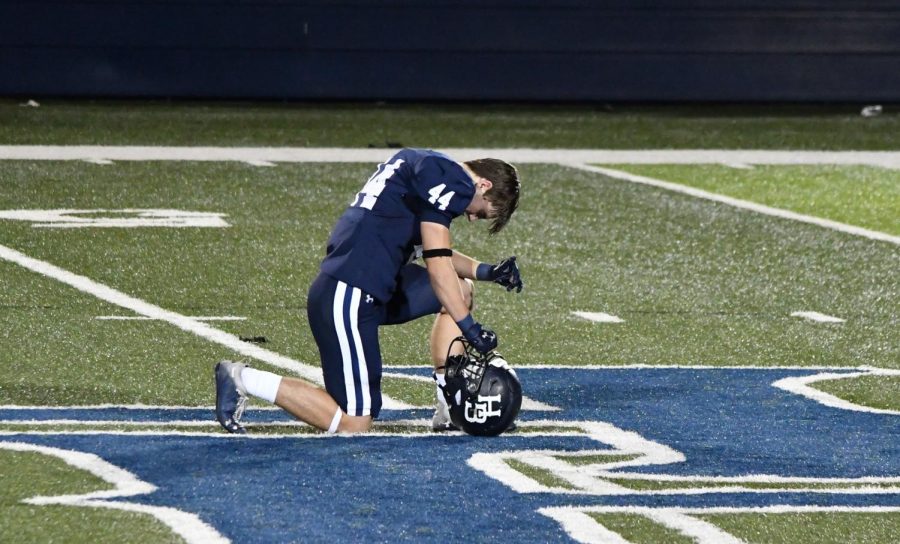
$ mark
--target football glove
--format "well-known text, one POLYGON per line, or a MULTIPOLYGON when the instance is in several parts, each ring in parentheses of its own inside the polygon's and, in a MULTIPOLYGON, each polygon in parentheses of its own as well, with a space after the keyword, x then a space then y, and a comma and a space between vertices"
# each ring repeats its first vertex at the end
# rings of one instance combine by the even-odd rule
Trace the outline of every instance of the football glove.
POLYGON ((463 319, 456 322, 464 336, 472 345, 477 350, 481 353, 487 353, 493 350, 497 347, 498 343, 496 334, 491 330, 485 328, 479 323, 469 314, 463 319))
POLYGON ((488 273, 488 279, 500 285, 505 287, 508 292, 515 289, 517 293, 522 291, 524 284, 521 278, 520 271, 516 261, 516 257, 512 256, 491 267, 488 273))

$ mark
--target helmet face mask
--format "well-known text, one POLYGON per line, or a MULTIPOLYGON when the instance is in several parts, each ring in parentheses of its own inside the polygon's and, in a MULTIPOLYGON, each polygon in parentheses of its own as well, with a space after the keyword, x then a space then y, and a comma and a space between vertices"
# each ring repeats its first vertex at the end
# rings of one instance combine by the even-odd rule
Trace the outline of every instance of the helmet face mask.
POLYGON ((521 384, 514 371, 500 354, 494 351, 483 355, 475 350, 461 337, 453 341, 461 341, 465 347, 465 353, 449 356, 445 364, 445 372, 446 386, 442 389, 449 408, 451 420, 458 427, 469 434, 479 436, 496 436, 507 430, 514 422, 521 406, 522 396, 521 384))

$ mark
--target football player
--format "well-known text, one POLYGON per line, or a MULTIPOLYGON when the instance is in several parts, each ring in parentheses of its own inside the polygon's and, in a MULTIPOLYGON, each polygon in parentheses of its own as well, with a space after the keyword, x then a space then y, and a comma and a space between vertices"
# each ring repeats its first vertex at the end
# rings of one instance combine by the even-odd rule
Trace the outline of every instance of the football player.
MULTIPOLYGON (((381 408, 382 364, 377 327, 403 323, 423 316, 437 314, 429 342, 438 386, 444 384, 442 369, 453 339, 462 334, 478 352, 486 353, 497 347, 497 334, 475 320, 472 314, 473 280, 492 281, 518 293, 524 287, 514 256, 495 265, 483 263, 453 250, 449 228, 453 219, 463 215, 469 220, 491 220, 490 234, 500 232, 517 208, 521 187, 515 167, 501 160, 487 158, 460 163, 432 150, 403 149, 377 168, 336 223, 327 244, 326 255, 309 290, 307 309, 310 326, 320 354, 325 390, 299 379, 250 368, 240 363, 225 361, 216 364, 216 418, 231 433, 245 433, 239 421, 249 394, 274 403, 304 422, 329 432, 363 432, 370 429, 381 408)), ((443 395, 437 393, 438 405, 432 426, 438 431, 451 426, 443 395)))

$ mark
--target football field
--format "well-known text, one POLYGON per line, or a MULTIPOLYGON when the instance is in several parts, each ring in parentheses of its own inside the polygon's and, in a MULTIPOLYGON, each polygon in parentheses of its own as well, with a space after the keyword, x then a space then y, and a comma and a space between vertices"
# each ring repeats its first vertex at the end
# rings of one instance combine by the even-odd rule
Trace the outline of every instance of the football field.
POLYGON ((215 423, 212 366, 221 358, 242 359, 258 368, 320 381, 318 355, 306 321, 306 297, 334 220, 391 149, 367 146, 353 130, 384 121, 384 112, 338 108, 322 118, 290 109, 267 129, 275 108, 61 104, 32 111, 0 103, 0 323, 2 334, 0 389, 0 542, 298 542, 353 541, 893 543, 900 529, 900 151, 891 148, 892 115, 865 125, 853 118, 666 115, 652 111, 613 120, 619 132, 607 141, 572 135, 608 127, 602 114, 536 111, 473 112, 396 108, 397 133, 379 133, 376 140, 444 150, 458 160, 492 155, 517 164, 524 184, 520 208, 504 232, 489 238, 484 225, 454 222, 454 247, 486 262, 517 255, 526 287, 520 295, 486 283, 477 286, 475 316, 498 333, 501 351, 519 372, 526 397, 517 430, 494 439, 429 432, 433 389, 428 364, 429 319, 381 330, 387 405, 372 434, 356 437, 325 437, 260 403, 247 410, 248 436, 228 436, 215 423), (486 138, 477 120, 485 116, 510 130, 506 139, 486 138), (843 127, 846 146, 826 129, 816 141, 816 127, 843 127), (713 131, 728 148, 704 139, 713 131))

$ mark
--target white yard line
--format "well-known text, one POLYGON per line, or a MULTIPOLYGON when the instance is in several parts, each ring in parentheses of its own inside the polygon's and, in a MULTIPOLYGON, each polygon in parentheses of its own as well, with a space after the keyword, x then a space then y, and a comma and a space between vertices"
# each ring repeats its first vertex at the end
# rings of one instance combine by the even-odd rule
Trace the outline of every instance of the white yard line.
POLYGON ((828 315, 813 311, 798 311, 789 314, 794 317, 799 317, 817 322, 834 323, 845 323, 844 319, 828 315))
MULTIPOLYGON (((131 296, 82 276, 67 271, 49 263, 32 258, 8 247, 0 245, 0 259, 7 260, 39 274, 56 280, 110 303, 130 310, 140 315, 167 322, 181 329, 228 348, 237 353, 292 372, 314 383, 322 384, 321 369, 300 362, 241 340, 238 337, 186 316, 170 311, 131 296)), ((413 407, 384 395, 383 400, 385 407, 404 409, 413 407)))
MULTIPOLYGON (((113 427, 117 426, 130 427, 203 427, 218 425, 210 418, 203 420, 176 420, 154 421, 114 420, 86 420, 68 419, 46 420, 0 420, 0 425, 11 426, 33 426, 37 427, 58 426, 93 427, 113 427)), ((298 420, 291 420, 287 421, 264 421, 254 422, 258 425, 290 427, 309 427, 309 425, 298 420)), ((250 423, 251 428, 255 423, 250 423)))
MULTIPOLYGON (((544 403, 523 395, 521 406, 520 410, 527 411, 559 411, 562 410, 558 407, 544 403)), ((383 372, 382 377, 388 378, 404 379, 421 382, 426 382, 433 385, 434 383, 433 377, 391 372, 383 372)))
MULTIPOLYGON (((693 365, 661 364, 657 365, 645 364, 602 365, 558 364, 522 364, 514 366, 517 369, 562 369, 585 370, 625 370, 644 369, 648 370, 661 369, 717 370, 858 370, 870 370, 879 368, 866 365, 849 366, 799 365, 774 365, 770 366, 748 365, 693 365)), ((399 370, 406 369, 426 369, 434 368, 430 365, 405 365, 389 364, 382 367, 386 369, 399 370)))
MULTIPOLYGON (((438 433, 430 432, 416 432, 381 431, 380 429, 399 425, 423 428, 430 428, 431 418, 426 419, 374 421, 373 429, 366 433, 352 434, 331 434, 318 432, 312 433, 228 434, 220 429, 212 432, 172 430, 133 430, 111 429, 67 430, 0 430, 0 437, 61 436, 91 436, 98 435, 121 436, 164 436, 197 437, 232 440, 238 439, 259 440, 267 440, 289 438, 316 439, 332 439, 343 438, 347 439, 372 437, 427 438, 440 439, 449 436, 463 436, 462 431, 454 431, 438 433)), ((536 437, 564 437, 583 436, 584 432, 574 429, 570 431, 543 431, 504 435, 507 439, 516 439, 529 440, 536 437)), ((534 426, 543 426, 546 422, 537 425, 533 422, 523 422, 518 428, 525 429, 534 426)), ((294 426, 301 427, 306 424, 298 423, 294 426)))
POLYGON ((576 163, 565 163, 564 165, 577 169, 604 175, 616 179, 655 187, 699 198, 717 202, 738 208, 762 214, 805 223, 874 240, 878 240, 900 245, 900 237, 851 225, 830 220, 763 205, 753 202, 730 197, 682 185, 661 180, 633 174, 619 170, 599 167, 576 163))
MULTIPOLYGON (((888 151, 779 151, 757 150, 599 150, 577 149, 475 148, 445 148, 439 150, 461 161, 487 156, 501 157, 513 163, 556 163, 631 182, 649 185, 717 202, 767 215, 803 222, 846 233, 900 245, 900 237, 847 224, 762 205, 673 183, 588 164, 724 164, 740 167, 765 164, 780 165, 864 165, 900 169, 900 152, 888 151)), ((159 161, 235 161, 258 165, 304 162, 381 162, 396 151, 391 149, 345 148, 237 147, 113 146, 15 146, 0 146, 0 160, 159 161)))
MULTIPOLYGON (((146 316, 125 316, 107 315, 105 316, 96 316, 94 320, 121 321, 129 321, 133 320, 138 321, 152 321, 156 319, 146 316)), ((248 318, 239 316, 186 316, 191 319, 199 321, 244 321, 248 318)))
POLYGON ((616 316, 601 312, 572 311, 571 313, 576 316, 591 321, 601 323, 622 323, 625 321, 616 316))
MULTIPOLYGON (((890 151, 782 151, 760 150, 652 150, 551 149, 506 148, 443 148, 439 150, 461 161, 488 156, 499 157, 514 163, 670 164, 799 165, 831 164, 840 165, 866 165, 890 168, 900 168, 900 152, 890 151)), ((248 163, 265 162, 271 163, 288 162, 379 162, 395 153, 395 149, 344 148, 244 147, 110 146, 66 146, 0 145, 0 160, 83 160, 100 159, 126 161, 235 161, 248 163)))

